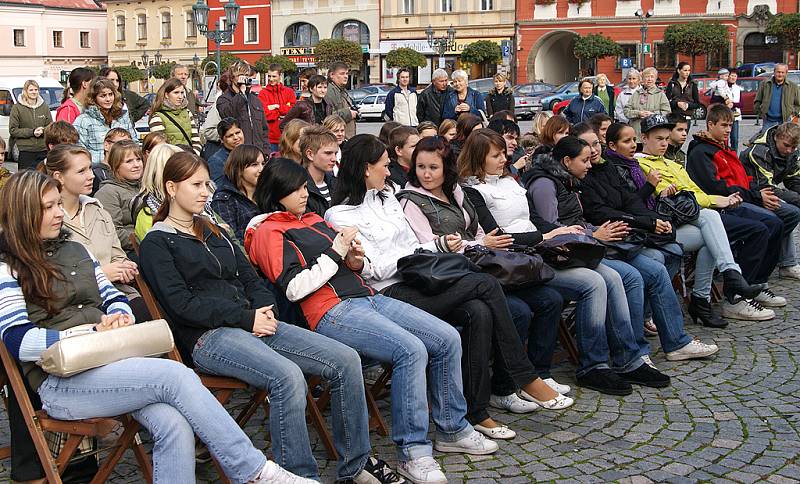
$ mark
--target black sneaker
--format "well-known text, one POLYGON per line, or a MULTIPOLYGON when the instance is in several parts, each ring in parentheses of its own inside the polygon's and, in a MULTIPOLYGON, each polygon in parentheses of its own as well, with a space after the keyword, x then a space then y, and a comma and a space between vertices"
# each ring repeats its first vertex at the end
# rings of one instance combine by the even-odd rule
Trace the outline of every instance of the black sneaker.
POLYGON ((643 364, 639 367, 632 371, 618 374, 619 377, 628 383, 655 388, 663 388, 670 385, 670 377, 660 372, 656 369, 647 364, 643 364))
POLYGON ((605 394, 623 396, 631 394, 633 390, 630 384, 622 379, 615 373, 611 370, 607 368, 599 368, 589 371, 587 374, 577 377, 577 382, 578 386, 600 392, 605 394))
POLYGON ((380 459, 373 457, 369 457, 365 466, 361 472, 355 476, 352 480, 340 481, 338 482, 351 482, 355 484, 400 484, 408 482, 392 470, 387 463, 380 459))

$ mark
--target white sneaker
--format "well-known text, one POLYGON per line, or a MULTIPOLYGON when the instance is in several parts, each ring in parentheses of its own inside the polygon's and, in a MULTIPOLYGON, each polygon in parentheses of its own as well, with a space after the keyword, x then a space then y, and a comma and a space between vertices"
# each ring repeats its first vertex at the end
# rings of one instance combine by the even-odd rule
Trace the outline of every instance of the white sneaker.
POLYGON ((247 482, 254 484, 268 483, 273 484, 318 484, 318 482, 312 479, 304 478, 296 475, 284 469, 274 462, 269 460, 268 460, 259 474, 252 480, 247 482))
POLYGON ((412 482, 418 484, 445 484, 448 482, 446 477, 438 463, 430 456, 427 456, 405 461, 398 462, 397 472, 412 482))
POLYGON ((471 434, 457 441, 452 442, 437 440, 434 445, 435 450, 445 453, 461 453, 475 455, 483 455, 492 454, 497 451, 499 447, 497 443, 488 439, 484 435, 474 430, 471 434))
POLYGON ((561 384, 557 382, 552 378, 548 378, 543 380, 550 388, 557 392, 561 394, 566 394, 571 391, 571 387, 567 385, 561 384))
POLYGON ((800 265, 793 265, 795 266, 783 267, 779 268, 779 277, 782 278, 800 280, 800 265))
POLYGON ((760 303, 750 300, 744 300, 744 299, 734 304, 724 301, 722 305, 722 314, 723 318, 750 321, 764 321, 772 319, 776 316, 773 310, 764 308, 760 303))
POLYGON ((503 410, 509 411, 513 413, 521 414, 533 412, 539 408, 539 405, 533 402, 529 402, 521 399, 516 393, 504 396, 491 395, 490 400, 490 406, 503 410))
POLYGON ((719 350, 718 346, 714 344, 707 344, 703 343, 698 340, 692 340, 691 342, 678 350, 666 353, 667 360, 674 361, 702 358, 710 356, 718 352, 719 350))
POLYGON ((754 298, 755 301, 766 307, 781 307, 786 306, 787 302, 785 298, 775 295, 768 287, 759 294, 754 298))
POLYGON ((505 425, 501 425, 496 427, 487 427, 477 424, 473 426, 475 430, 479 432, 487 437, 491 439, 510 440, 516 437, 516 433, 505 425))
POLYGON ((656 370, 658 369, 652 361, 650 355, 643 355, 641 358, 647 365, 656 370))

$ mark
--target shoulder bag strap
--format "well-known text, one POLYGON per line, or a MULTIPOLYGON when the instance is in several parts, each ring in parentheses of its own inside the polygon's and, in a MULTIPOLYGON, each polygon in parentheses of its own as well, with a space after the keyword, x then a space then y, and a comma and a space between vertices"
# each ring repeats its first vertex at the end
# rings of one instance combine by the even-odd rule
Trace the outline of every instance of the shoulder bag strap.
POLYGON ((188 146, 192 146, 192 141, 190 136, 186 132, 180 124, 171 116, 164 111, 162 111, 156 114, 165 116, 169 119, 172 124, 178 128, 186 140, 188 145, 188 146))

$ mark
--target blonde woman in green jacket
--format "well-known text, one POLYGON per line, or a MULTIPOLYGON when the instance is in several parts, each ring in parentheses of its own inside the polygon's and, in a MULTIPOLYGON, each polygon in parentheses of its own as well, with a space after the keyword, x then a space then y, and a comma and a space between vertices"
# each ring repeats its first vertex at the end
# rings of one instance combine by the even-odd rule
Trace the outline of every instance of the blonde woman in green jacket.
POLYGON ((46 147, 44 139, 44 129, 53 122, 49 106, 39 94, 39 84, 33 80, 27 80, 23 85, 23 89, 17 101, 12 108, 9 120, 9 134, 14 140, 19 151, 18 164, 19 169, 33 169, 46 157, 46 147))
POLYGON ((198 128, 194 118, 188 107, 185 88, 181 81, 175 77, 166 81, 159 90, 152 108, 152 113, 149 119, 150 132, 164 132, 168 143, 176 145, 185 145, 191 147, 198 156, 202 148, 198 128))

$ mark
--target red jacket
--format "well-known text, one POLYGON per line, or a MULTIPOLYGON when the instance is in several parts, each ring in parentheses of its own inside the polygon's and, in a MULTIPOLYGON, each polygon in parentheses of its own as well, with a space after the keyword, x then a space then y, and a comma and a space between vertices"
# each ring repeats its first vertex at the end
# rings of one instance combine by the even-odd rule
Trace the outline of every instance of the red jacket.
POLYGON ((281 83, 274 86, 268 85, 260 90, 258 97, 263 106, 265 115, 269 130, 268 141, 273 144, 278 144, 281 134, 281 130, 279 126, 279 119, 286 115, 296 102, 296 96, 294 91, 281 83), (270 111, 267 106, 278 104, 278 108, 270 111))
POLYGON ((742 164, 735 151, 729 149, 726 143, 721 143, 715 140, 704 130, 694 134, 694 139, 690 142, 687 155, 686 170, 694 182, 706 193, 712 195, 727 196, 738 192, 745 202, 753 203, 762 206, 761 194, 758 187, 752 182, 752 178, 748 176, 742 164))
POLYGON ((77 106, 72 98, 70 98, 59 106, 56 111, 56 121, 64 120, 72 124, 75 120, 81 113, 81 109, 77 106))

